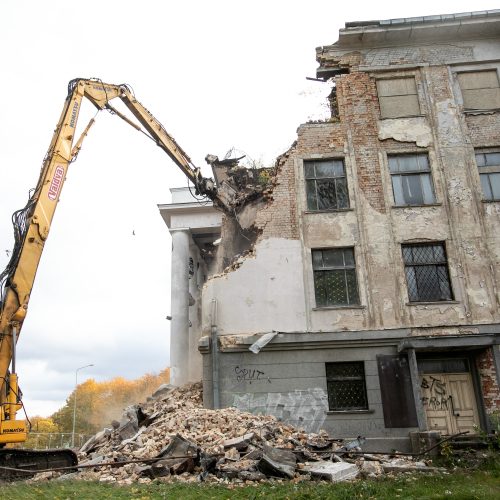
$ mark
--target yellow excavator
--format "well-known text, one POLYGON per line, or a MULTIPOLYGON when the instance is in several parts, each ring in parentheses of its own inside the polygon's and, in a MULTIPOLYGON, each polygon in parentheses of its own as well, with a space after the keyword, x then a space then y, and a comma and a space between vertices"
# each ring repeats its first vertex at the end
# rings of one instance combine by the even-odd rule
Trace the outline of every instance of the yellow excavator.
POLYGON ((26 440, 28 432, 26 420, 17 418, 18 412, 23 409, 22 394, 19 388, 16 370, 16 346, 27 311, 31 292, 45 243, 49 233, 54 214, 66 177, 69 164, 75 160, 94 120, 92 118, 75 143, 75 131, 82 102, 85 97, 99 110, 108 110, 150 137, 159 147, 163 149, 194 185, 196 194, 207 197, 213 201, 214 205, 224 210, 228 210, 228 200, 212 179, 203 177, 199 168, 195 167, 188 156, 159 122, 136 98, 127 84, 114 85, 105 83, 97 79, 73 79, 68 86, 68 93, 61 115, 42 165, 38 182, 25 207, 15 212, 12 217, 15 237, 15 245, 8 265, 0 275, 0 478, 8 476, 5 472, 10 470, 10 476, 16 476, 16 469, 39 470, 56 467, 70 467, 77 464, 77 458, 72 450, 50 450, 44 451, 26 450, 4 446, 13 443, 21 443, 26 440), (120 99, 137 119, 138 124, 111 105, 112 99, 120 99))

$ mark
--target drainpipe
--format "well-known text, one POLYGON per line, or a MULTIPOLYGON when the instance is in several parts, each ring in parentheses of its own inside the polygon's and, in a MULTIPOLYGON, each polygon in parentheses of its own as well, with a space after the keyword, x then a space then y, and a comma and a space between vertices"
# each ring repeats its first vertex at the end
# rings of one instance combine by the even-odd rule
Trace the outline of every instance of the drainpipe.
POLYGON ((216 409, 220 408, 219 391, 219 377, 218 354, 217 324, 217 300, 212 298, 211 330, 211 339, 212 361, 212 378, 213 400, 213 408, 216 409))

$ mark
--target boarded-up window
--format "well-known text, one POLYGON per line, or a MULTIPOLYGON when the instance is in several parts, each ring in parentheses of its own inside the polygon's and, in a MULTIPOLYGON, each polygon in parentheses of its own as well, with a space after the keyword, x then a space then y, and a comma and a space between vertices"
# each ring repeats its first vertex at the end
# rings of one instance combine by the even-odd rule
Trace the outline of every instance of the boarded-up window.
POLYGON ((418 424, 414 400, 409 367, 407 357, 403 355, 378 355, 377 360, 383 409, 385 428, 399 428, 418 427, 418 424))
POLYGON ((476 110, 500 108, 500 89, 498 76, 496 70, 487 71, 458 73, 458 80, 462 93, 463 101, 465 109, 472 109, 476 110))
POLYGON ((420 115, 420 109, 415 81, 415 78, 398 78, 394 79, 382 79, 377 81, 378 94, 382 118, 393 118, 420 115))

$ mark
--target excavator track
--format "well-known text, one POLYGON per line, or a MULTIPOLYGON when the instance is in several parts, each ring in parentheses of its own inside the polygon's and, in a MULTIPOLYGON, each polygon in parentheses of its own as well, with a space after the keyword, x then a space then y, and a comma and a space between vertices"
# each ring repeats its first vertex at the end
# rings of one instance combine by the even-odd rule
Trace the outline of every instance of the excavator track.
MULTIPOLYGON (((78 460, 76 455, 71 449, 57 449, 40 451, 20 449, 5 449, 0 449, 0 481, 11 481, 27 479, 33 476, 39 471, 64 467, 70 467, 78 465, 78 460), (21 470, 10 470, 12 469, 23 469, 21 470)), ((77 471, 76 466, 74 470, 69 469, 65 472, 77 471)))

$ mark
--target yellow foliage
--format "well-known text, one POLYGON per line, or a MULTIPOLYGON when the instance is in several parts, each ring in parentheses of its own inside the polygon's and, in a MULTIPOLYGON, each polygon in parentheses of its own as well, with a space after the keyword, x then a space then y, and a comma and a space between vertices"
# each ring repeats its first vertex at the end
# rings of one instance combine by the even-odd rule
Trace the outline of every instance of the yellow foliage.
MULTIPOLYGON (((90 434, 110 425, 111 421, 120 417, 124 408, 128 405, 141 402, 151 395, 161 384, 169 382, 170 369, 166 368, 158 374, 146 374, 136 380, 128 380, 122 377, 117 377, 109 381, 97 382, 93 379, 89 379, 76 387, 77 406, 76 433, 90 434)), ((53 420, 58 424, 62 432, 70 432, 72 427, 75 390, 67 399, 65 406, 52 415, 53 420)))

